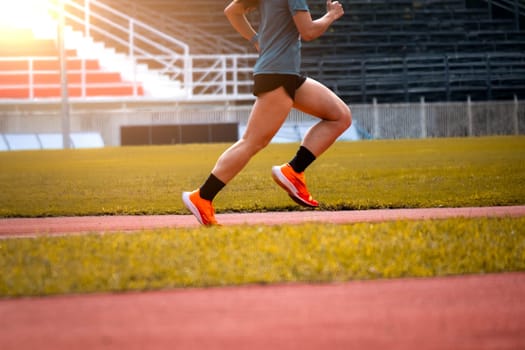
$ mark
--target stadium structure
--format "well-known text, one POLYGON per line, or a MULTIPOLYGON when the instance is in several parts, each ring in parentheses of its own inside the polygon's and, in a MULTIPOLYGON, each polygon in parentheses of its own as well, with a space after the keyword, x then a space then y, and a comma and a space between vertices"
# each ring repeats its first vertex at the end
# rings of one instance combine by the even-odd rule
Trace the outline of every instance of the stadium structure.
MULTIPOLYGON (((70 0, 40 1, 19 0, 18 15, 5 13, 0 18, 0 150, 43 148, 84 147, 201 142, 229 142, 237 139, 246 122, 252 101, 252 68, 257 57, 253 48, 232 29, 222 11, 230 0, 70 0)), ((525 133, 525 0, 360 0, 342 1, 346 14, 318 40, 303 43, 303 71, 337 92, 353 109, 354 125, 341 139, 464 136, 525 133)), ((314 120, 309 116, 294 110, 274 142, 297 141, 314 120)), ((313 17, 321 16, 325 9, 325 1, 308 1, 313 17)), ((258 24, 258 13, 249 14, 251 22, 258 24)))

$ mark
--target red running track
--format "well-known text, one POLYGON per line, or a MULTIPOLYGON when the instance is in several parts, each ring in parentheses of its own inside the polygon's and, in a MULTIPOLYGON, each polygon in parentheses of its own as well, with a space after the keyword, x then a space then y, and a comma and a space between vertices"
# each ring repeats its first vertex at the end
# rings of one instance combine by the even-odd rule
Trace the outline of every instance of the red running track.
POLYGON ((456 350, 525 349, 525 273, 503 274, 426 279, 405 279, 349 282, 345 284, 258 286, 204 289, 187 289, 142 293, 91 295, 0 300, 0 350, 110 349, 222 349, 226 350, 247 349, 302 349, 434 350, 452 349, 456 350))
MULTIPOLYGON (((297 224, 309 222, 319 222, 340 224, 364 222, 376 222, 405 219, 415 220, 432 219, 440 219, 458 217, 510 217, 525 216, 525 206, 507 206, 503 207, 434 208, 412 209, 388 209, 345 211, 320 211, 316 210, 287 212, 217 214, 217 220, 224 225, 261 224, 267 225, 290 224, 297 224)), ((131 231, 169 227, 199 227, 196 219, 190 215, 157 215, 155 216, 109 216, 75 217, 27 218, 20 218, 0 219, 0 238, 5 237, 47 234, 47 235, 73 233, 125 231, 131 231)))

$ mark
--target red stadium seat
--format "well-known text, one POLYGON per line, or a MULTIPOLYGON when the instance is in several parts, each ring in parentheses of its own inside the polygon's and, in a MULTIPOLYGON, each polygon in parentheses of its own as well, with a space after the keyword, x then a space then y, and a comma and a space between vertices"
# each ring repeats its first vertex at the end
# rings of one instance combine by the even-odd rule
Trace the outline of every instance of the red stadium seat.
MULTIPOLYGON (((36 39, 30 30, 8 30, 0 27, 0 99, 56 98, 61 96, 61 85, 59 54, 55 40, 49 39, 36 39), (32 94, 30 90, 33 86, 32 94)), ((69 96, 82 98, 97 97, 112 97, 139 96, 144 95, 144 89, 140 85, 135 89, 132 83, 123 80, 120 73, 113 71, 109 72, 102 69, 98 60, 92 59, 81 59, 75 50, 66 50, 69 90, 69 96)))

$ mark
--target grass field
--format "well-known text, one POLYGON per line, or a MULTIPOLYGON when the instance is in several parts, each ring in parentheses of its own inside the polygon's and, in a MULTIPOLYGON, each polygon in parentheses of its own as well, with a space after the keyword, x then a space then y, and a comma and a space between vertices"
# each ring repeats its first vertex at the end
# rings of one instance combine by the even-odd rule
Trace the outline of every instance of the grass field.
MULTIPOLYGON (((509 205, 525 203, 525 137, 492 137, 488 138, 473 138, 347 142, 338 143, 312 165, 306 175, 310 191, 322 204, 322 209, 350 209, 509 205)), ((135 147, 88 150, 17 152, 0 152, 0 217, 17 217, 132 214, 176 214, 187 213, 180 198, 182 191, 195 189, 204 181, 218 156, 228 145, 204 145, 200 144, 163 147, 135 147)), ((248 166, 217 198, 215 202, 217 212, 234 211, 255 211, 296 210, 297 206, 271 181, 270 166, 288 161, 295 152, 298 144, 272 144, 256 156, 248 166)))
MULTIPOLYGON (((358 279, 436 276, 525 270, 525 218, 464 219, 405 221, 370 224, 339 225, 319 224, 269 226, 262 225, 185 229, 146 230, 132 234, 90 235, 0 240, 0 297, 234 285, 254 283, 323 282, 358 279)), ((525 137, 492 137, 487 138, 380 141, 338 143, 313 165, 307 176, 311 192, 319 199, 326 210, 413 207, 451 207, 525 204, 525 137)), ((0 217, 125 214, 185 214, 180 198, 181 191, 194 189, 205 179, 217 156, 229 145, 181 145, 168 147, 139 147, 90 150, 0 153, 0 217)), ((272 145, 256 156, 246 169, 216 199, 217 212, 299 210, 280 188, 273 184, 270 175, 270 166, 287 161, 295 151, 297 144, 287 145, 272 145)))
POLYGON ((0 296, 17 296, 161 289, 171 288, 302 282, 326 282, 365 279, 408 277, 423 277, 525 270, 525 218, 463 219, 391 222, 376 224, 334 225, 324 224, 286 225, 270 227, 262 225, 189 229, 148 230, 133 234, 119 233, 108 235, 91 235, 0 240, 0 296))

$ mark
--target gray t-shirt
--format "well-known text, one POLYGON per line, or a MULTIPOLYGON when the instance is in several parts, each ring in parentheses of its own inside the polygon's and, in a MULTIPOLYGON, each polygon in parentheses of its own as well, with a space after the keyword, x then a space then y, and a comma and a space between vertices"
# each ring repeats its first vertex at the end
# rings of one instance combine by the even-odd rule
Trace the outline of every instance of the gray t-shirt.
POLYGON ((299 11, 310 11, 305 0, 261 0, 259 7, 261 18, 259 29, 259 35, 260 55, 254 67, 254 74, 300 74, 301 58, 301 44, 300 35, 293 20, 293 16, 299 11))

